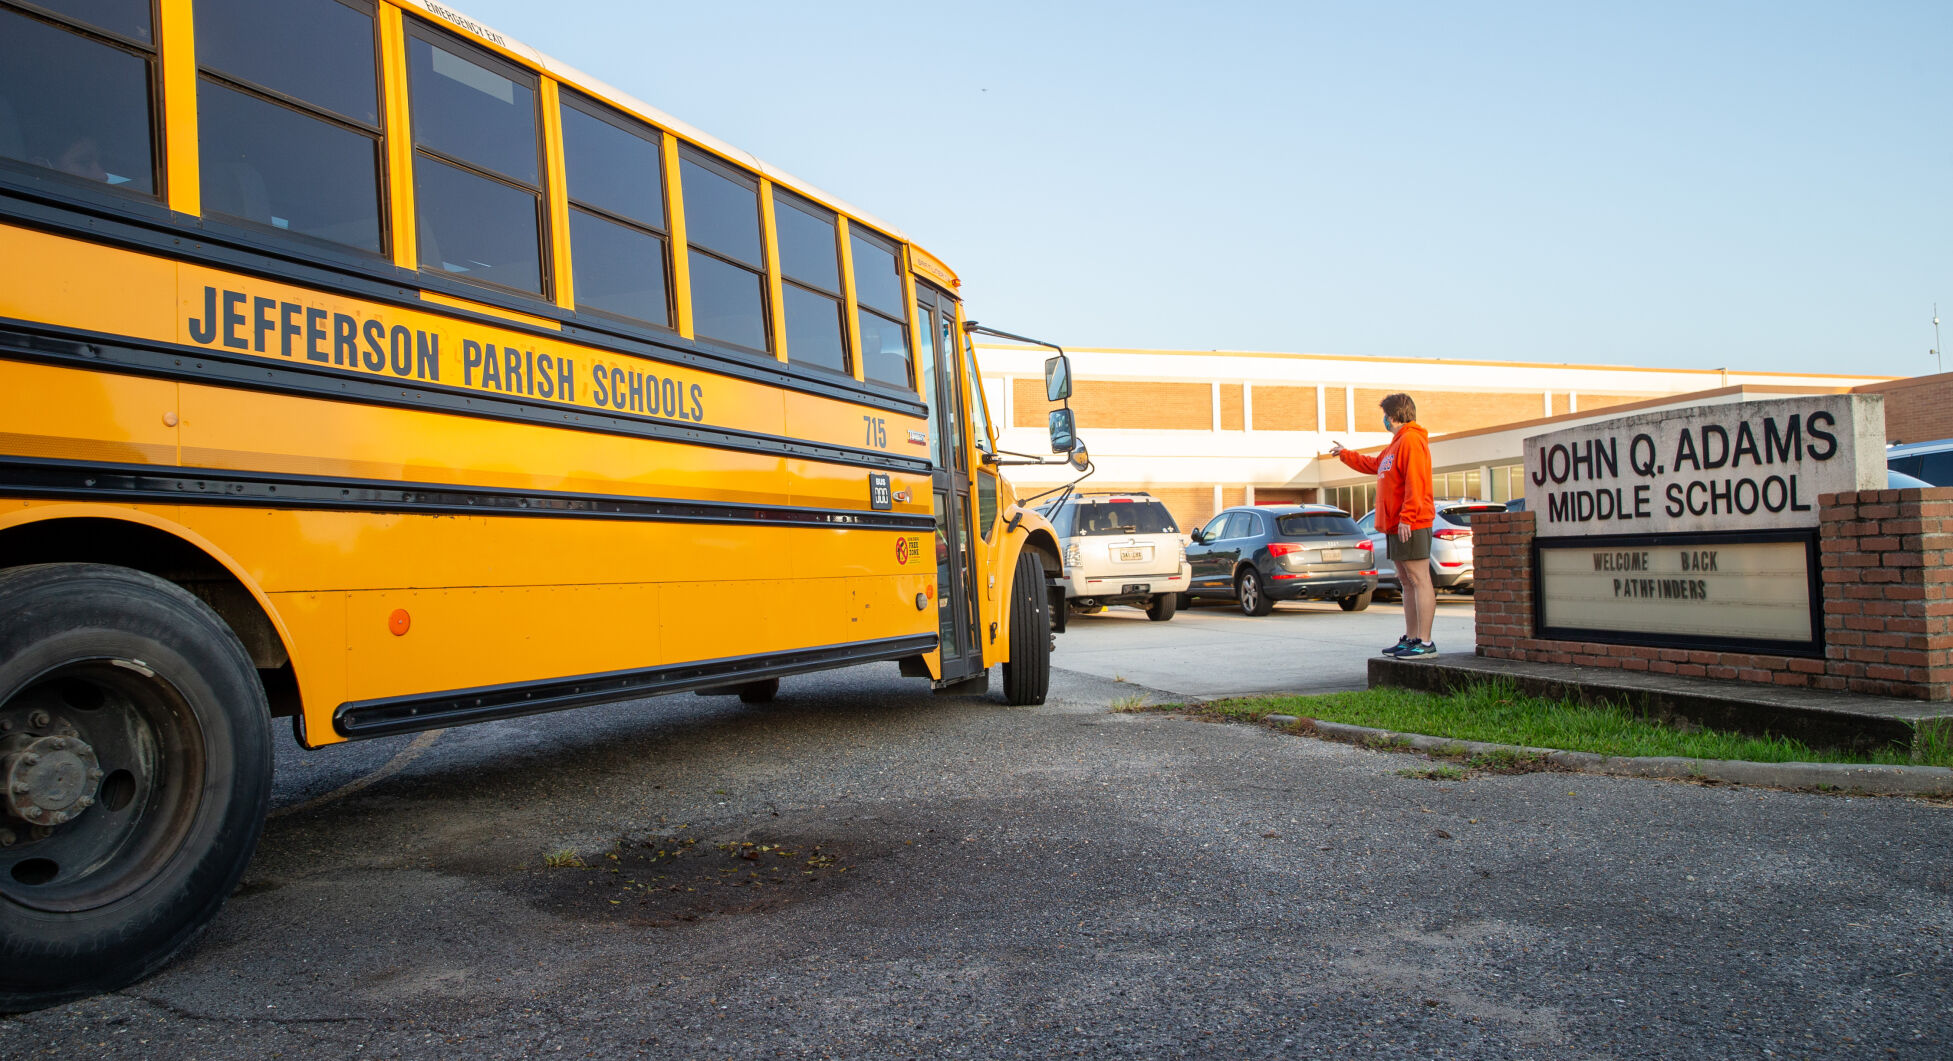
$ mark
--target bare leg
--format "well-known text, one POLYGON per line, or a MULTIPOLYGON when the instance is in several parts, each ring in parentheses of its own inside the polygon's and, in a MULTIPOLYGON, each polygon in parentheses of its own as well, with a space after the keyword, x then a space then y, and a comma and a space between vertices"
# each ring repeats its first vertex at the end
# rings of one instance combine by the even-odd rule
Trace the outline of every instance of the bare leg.
POLYGON ((1435 603, 1435 593, 1428 560, 1398 562, 1397 567, 1403 594, 1403 602, 1408 636, 1430 642, 1435 603))

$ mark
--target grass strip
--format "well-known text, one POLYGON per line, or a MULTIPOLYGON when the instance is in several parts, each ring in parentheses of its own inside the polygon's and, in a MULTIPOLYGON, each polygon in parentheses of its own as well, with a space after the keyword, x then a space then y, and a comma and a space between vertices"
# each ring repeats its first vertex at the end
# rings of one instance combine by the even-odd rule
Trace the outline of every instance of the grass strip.
POLYGON ((1785 737, 1758 737, 1706 729, 1685 731, 1645 718, 1618 704, 1590 705, 1531 697, 1505 682, 1487 682, 1442 695, 1387 687, 1311 696, 1263 696, 1214 701, 1198 705, 1158 705, 1245 721, 1258 721, 1272 713, 1437 737, 1588 752, 1617 756, 1669 756, 1761 762, 1805 762, 1953 766, 1953 748, 1941 733, 1921 742, 1919 759, 1903 746, 1868 752, 1815 748, 1785 737))

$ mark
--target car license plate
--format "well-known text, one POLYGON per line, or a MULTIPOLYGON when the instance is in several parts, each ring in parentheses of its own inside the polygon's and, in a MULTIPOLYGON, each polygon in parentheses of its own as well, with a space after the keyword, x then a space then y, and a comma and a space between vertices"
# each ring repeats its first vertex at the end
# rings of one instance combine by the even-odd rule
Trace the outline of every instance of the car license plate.
POLYGON ((1121 593, 1126 595, 1150 593, 1150 584, 1127 584, 1122 586, 1121 593))
POLYGON ((1322 562, 1342 562, 1344 549, 1324 549, 1320 551, 1320 557, 1322 562))
POLYGON ((1119 552, 1119 559, 1123 562, 1139 562, 1145 559, 1145 551, 1140 549, 1121 549, 1119 552))

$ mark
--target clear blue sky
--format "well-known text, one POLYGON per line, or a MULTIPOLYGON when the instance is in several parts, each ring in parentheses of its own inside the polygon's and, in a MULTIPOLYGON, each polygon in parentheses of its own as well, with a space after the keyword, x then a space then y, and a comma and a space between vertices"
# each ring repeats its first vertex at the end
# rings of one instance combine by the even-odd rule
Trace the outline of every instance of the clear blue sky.
POLYGON ((1194 4, 1019 2, 968 4, 458 0, 453 6, 898 225, 960 272, 974 317, 1069 345, 1217 348, 1913 375, 1932 370, 1932 302, 1953 317, 1953 2, 1194 4))

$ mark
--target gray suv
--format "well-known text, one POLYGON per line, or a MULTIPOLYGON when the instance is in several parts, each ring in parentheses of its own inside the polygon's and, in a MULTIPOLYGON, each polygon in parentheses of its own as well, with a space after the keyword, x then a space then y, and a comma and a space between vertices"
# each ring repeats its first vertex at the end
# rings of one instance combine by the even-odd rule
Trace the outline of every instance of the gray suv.
POLYGON ((1187 598, 1214 597, 1233 599, 1247 616, 1267 615, 1277 600, 1335 600, 1346 612, 1368 608, 1377 581, 1372 544, 1344 511, 1327 505, 1273 505, 1234 508, 1221 512, 1195 533, 1187 551, 1192 577, 1187 598))
MULTIPOLYGON (((1469 595, 1474 588, 1473 544, 1471 522, 1475 515, 1486 512, 1499 512, 1508 509, 1505 503, 1466 499, 1437 499, 1434 504, 1436 515, 1432 525, 1432 550, 1430 562, 1434 588, 1469 595)), ((1375 528, 1374 509, 1358 521, 1358 525, 1374 544, 1379 589, 1401 596, 1401 586, 1394 564, 1387 557, 1386 536, 1375 528)))

